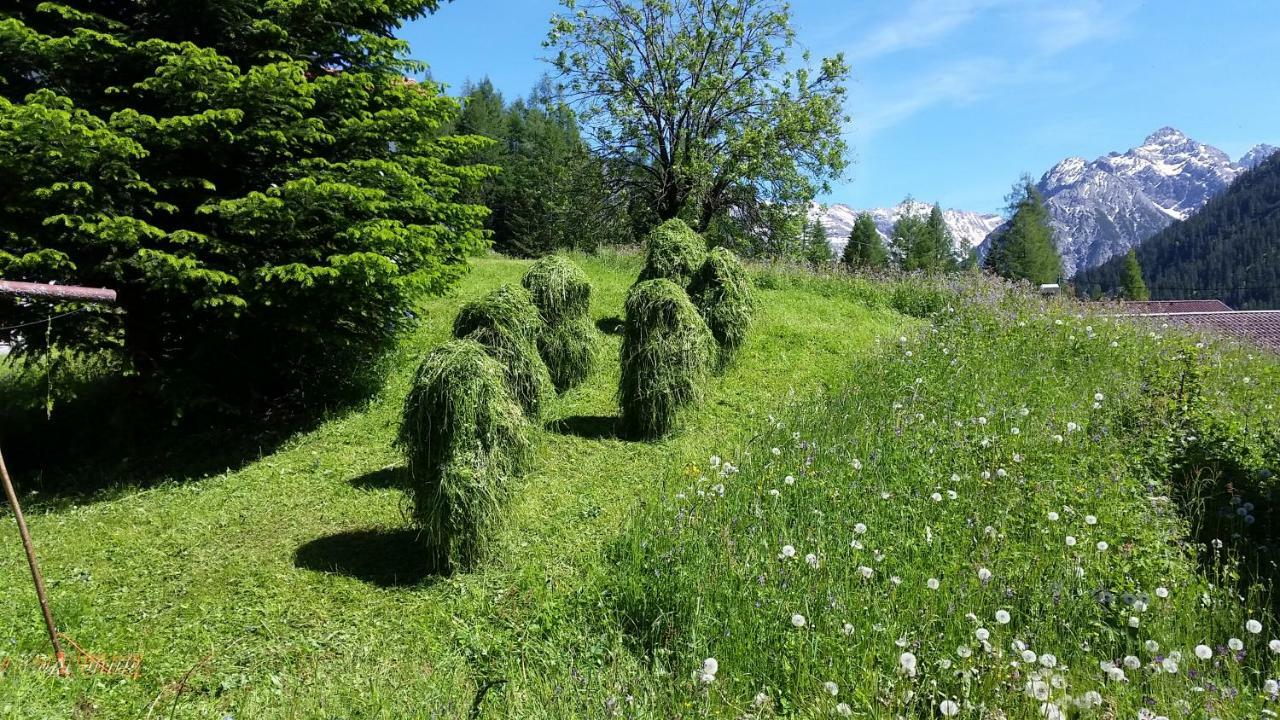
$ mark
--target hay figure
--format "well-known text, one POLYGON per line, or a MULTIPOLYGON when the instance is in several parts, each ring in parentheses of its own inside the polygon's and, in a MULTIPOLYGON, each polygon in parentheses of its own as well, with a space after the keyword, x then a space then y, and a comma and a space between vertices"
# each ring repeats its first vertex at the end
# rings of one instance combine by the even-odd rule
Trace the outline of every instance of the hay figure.
POLYGON ((638 281, 662 278, 670 280, 684 287, 704 261, 707 252, 705 240, 679 219, 671 219, 655 227, 646 237, 646 262, 638 281))
POLYGON ((413 517, 434 560, 460 571, 470 570, 483 558, 485 546, 501 515, 513 477, 521 471, 529 455, 529 424, 519 406, 511 396, 502 367, 478 342, 457 339, 436 349, 421 362, 405 404, 397 442, 406 454, 410 473, 409 486, 413 517))
POLYGON ((560 255, 551 255, 542 258, 533 263, 522 279, 522 284, 529 292, 544 321, 550 325, 572 317, 587 317, 590 309, 591 285, 586 273, 573 262, 560 255))
POLYGON ((482 344, 504 369, 507 383, 513 397, 531 418, 539 417, 554 389, 550 374, 538 351, 537 341, 545 326, 528 292, 518 286, 504 285, 484 296, 463 306, 455 320, 453 332, 457 339, 472 339, 482 344))
POLYGON ((549 371, 556 389, 562 392, 581 383, 590 373, 595 363, 598 343, 597 332, 589 317, 591 286, 586 274, 575 264, 561 256, 547 256, 533 263, 522 281, 545 322, 537 341, 538 350, 549 371))
POLYGON ((720 347, 718 363, 722 368, 729 363, 745 339, 754 313, 754 298, 750 279, 736 255, 727 249, 719 247, 712 250, 690 284, 689 293, 695 305, 699 310, 720 347))
POLYGON ((621 408, 621 431, 631 437, 649 439, 662 437, 675 427, 679 409, 699 398, 710 370, 715 350, 714 340, 705 323, 683 289, 669 280, 657 279, 637 283, 629 292, 626 302, 626 322, 621 353, 621 376, 618 395, 621 408))

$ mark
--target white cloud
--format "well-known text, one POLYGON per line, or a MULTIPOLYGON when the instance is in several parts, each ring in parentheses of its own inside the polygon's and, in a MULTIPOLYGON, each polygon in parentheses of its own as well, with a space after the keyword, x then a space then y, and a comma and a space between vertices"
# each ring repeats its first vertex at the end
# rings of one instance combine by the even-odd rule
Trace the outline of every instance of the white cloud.
POLYGON ((901 15, 871 30, 866 37, 845 51, 865 77, 885 77, 879 57, 938 44, 974 24, 983 31, 968 44, 981 43, 988 34, 1001 38, 998 42, 985 44, 982 57, 945 57, 907 76, 891 72, 892 81, 882 80, 852 91, 854 131, 864 139, 934 107, 959 106, 977 102, 993 94, 1026 85, 1053 83, 1065 87, 1089 81, 1052 61, 1055 55, 1088 43, 1121 35, 1126 17, 1135 9, 1137 0, 914 0, 901 15))
POLYGON ((924 47, 951 34, 973 20, 980 12, 1012 0, 914 0, 902 15, 874 29, 869 35, 847 51, 847 56, 854 61, 870 60, 905 50, 924 47))
POLYGON ((1024 12, 1021 19, 1035 41, 1037 50, 1044 55, 1053 55, 1090 42, 1117 37, 1122 33, 1124 20, 1136 9, 1136 3, 1131 0, 1075 0, 1071 2, 1037 3, 1029 5, 1024 12))
POLYGON ((964 105, 981 99, 997 79, 1011 71, 1003 62, 993 59, 975 58, 951 63, 885 94, 871 93, 864 95, 855 93, 854 102, 865 111, 854 115, 854 131, 865 138, 882 130, 893 126, 925 110, 938 105, 964 105))

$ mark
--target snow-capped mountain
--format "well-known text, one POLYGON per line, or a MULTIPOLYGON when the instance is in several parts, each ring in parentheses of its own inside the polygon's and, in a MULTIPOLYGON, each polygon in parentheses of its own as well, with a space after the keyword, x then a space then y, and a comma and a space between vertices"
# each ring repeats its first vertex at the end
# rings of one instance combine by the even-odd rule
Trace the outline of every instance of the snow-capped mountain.
MULTIPOLYGON (((1237 163, 1217 148, 1194 141, 1176 129, 1165 127, 1148 136, 1142 144, 1123 153, 1114 152, 1090 162, 1078 157, 1064 159, 1043 175, 1036 187, 1043 193, 1067 276, 1073 276, 1077 270, 1095 266, 1136 245, 1177 220, 1182 220, 1197 211, 1211 198, 1224 191, 1234 179, 1277 150, 1261 144, 1252 149, 1237 163)), ((983 256, 990 243, 988 239, 978 251, 983 256)))
POLYGON ((1238 164, 1247 170, 1251 170, 1276 153, 1280 151, 1280 147, 1264 144, 1259 144, 1246 153, 1240 160, 1238 164))
MULTIPOLYGON (((943 211, 944 221, 950 230, 955 241, 957 253, 963 256, 984 240, 1003 220, 1002 216, 951 209, 943 211)), ((814 203, 810 210, 810 218, 819 220, 826 230, 828 239, 837 255, 843 250, 858 215, 862 212, 843 204, 821 205, 814 203)), ((908 201, 893 207, 866 210, 872 217, 880 234, 888 246, 894 224, 904 215, 909 213, 926 218, 932 209, 931 205, 918 201, 908 201)))

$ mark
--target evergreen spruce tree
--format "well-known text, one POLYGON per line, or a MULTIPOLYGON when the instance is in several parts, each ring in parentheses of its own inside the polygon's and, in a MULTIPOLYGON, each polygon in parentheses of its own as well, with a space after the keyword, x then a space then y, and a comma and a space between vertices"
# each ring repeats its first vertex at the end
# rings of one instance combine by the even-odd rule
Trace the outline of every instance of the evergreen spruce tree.
POLYGON ((956 264, 953 248, 954 240, 949 228, 946 224, 940 205, 934 204, 922 230, 915 239, 914 244, 909 248, 904 260, 905 269, 912 270, 941 271, 954 269, 956 264))
POLYGON ((1150 294, 1144 281, 1141 268, 1134 249, 1130 248, 1126 255, 1121 272, 1121 294, 1124 299, 1138 301, 1150 300, 1150 294))
POLYGON ((909 197, 903 203, 904 212, 895 223, 892 232, 892 243, 901 258, 902 268, 909 271, 923 269, 927 266, 923 261, 927 254, 924 249, 930 242, 927 236, 928 232, 926 219, 913 214, 914 203, 909 197))
POLYGON ((857 216, 841 258, 842 263, 851 269, 859 268, 882 269, 888 264, 888 254, 872 217, 869 213, 864 212, 857 216))
POLYGON ((69 315, 51 329, 55 344, 71 351, 108 353, 129 374, 173 404, 212 398, 234 405, 306 391, 309 399, 328 391, 362 389, 399 332, 410 324, 420 295, 447 290, 467 269, 467 257, 487 247, 482 226, 487 209, 463 202, 464 194, 490 171, 469 161, 489 141, 473 136, 446 136, 459 106, 435 84, 408 79, 424 66, 407 58, 408 44, 394 36, 402 22, 436 10, 437 0, 352 1, 308 4, 209 0, 200 3, 63 1, 10 3, 0 14, 0 277, 11 279, 115 288, 119 309, 69 315))
POLYGON ((805 229, 802 248, 802 260, 817 267, 829 266, 834 260, 834 254, 829 243, 825 228, 819 220, 815 219, 808 223, 805 229))
POLYGON ((1057 282, 1062 274, 1062 261, 1054 243, 1047 210, 1040 195, 1029 176, 1024 176, 1014 187, 1007 199, 1011 217, 1005 228, 994 240, 983 266, 1003 277, 1014 280, 1024 280, 1037 284, 1057 282))

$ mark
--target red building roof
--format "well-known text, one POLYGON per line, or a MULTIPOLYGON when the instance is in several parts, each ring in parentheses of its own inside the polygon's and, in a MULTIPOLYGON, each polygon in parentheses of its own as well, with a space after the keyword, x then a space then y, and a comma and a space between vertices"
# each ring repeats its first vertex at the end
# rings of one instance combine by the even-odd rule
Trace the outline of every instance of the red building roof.
POLYGON ((1221 300, 1213 299, 1203 299, 1201 300, 1169 300, 1147 301, 1124 301, 1120 303, 1120 312, 1127 314, 1145 315, 1150 314, 1161 314, 1191 312, 1227 312, 1233 310, 1221 300))
POLYGON ((1231 336, 1251 343, 1263 348, 1280 353, 1280 310, 1258 310, 1253 311, 1197 312, 1149 313, 1141 316, 1171 325, 1222 336, 1231 336))

